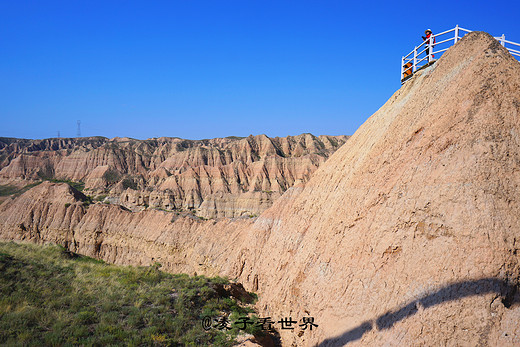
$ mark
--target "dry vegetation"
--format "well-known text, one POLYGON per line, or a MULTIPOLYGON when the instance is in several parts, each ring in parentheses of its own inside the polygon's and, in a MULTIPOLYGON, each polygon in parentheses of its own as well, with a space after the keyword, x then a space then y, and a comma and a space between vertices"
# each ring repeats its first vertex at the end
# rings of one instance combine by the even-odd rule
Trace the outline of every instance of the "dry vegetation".
MULTIPOLYGON (((232 298, 219 295, 214 286, 228 283, 227 279, 182 275, 170 275, 159 270, 160 264, 148 267, 128 267, 109 265, 97 260, 72 253, 57 245, 42 246, 12 243, 0 243, 0 344, 19 344, 36 346, 47 345, 111 345, 115 344, 136 345, 231 345, 240 331, 235 327, 228 331, 215 329, 204 331, 201 325, 201 317, 206 316, 230 315, 239 316, 251 315, 252 311, 232 298)), ((252 325, 248 332, 255 333, 252 325)))

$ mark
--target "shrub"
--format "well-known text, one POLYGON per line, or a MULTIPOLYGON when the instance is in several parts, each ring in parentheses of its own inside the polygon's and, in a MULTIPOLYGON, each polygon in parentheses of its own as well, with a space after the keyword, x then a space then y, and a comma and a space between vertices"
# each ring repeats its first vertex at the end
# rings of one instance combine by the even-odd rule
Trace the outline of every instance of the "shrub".
POLYGON ((120 176, 119 172, 113 169, 109 169, 103 174, 103 178, 108 185, 110 185, 118 182, 120 178, 120 176))
POLYGON ((93 199, 96 201, 102 201, 109 195, 107 194, 102 194, 97 196, 93 199))
POLYGON ((138 188, 137 183, 132 179, 128 177, 127 177, 122 180, 122 185, 124 189, 128 189, 129 188, 133 190, 137 190, 138 188))

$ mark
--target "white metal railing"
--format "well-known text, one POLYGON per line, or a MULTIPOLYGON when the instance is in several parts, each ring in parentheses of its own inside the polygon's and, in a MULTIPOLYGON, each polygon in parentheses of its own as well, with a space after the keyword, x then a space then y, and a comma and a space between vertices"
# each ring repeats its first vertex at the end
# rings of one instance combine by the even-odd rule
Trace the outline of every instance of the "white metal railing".
MULTIPOLYGON (((426 40, 405 56, 402 57, 401 64, 401 82, 403 83, 419 69, 435 61, 449 48, 463 37, 466 33, 470 33, 472 31, 459 27, 457 24, 456 27, 452 29, 433 35, 433 32, 428 40, 426 40)), ((499 37, 495 37, 500 43, 503 46, 508 49, 511 54, 517 57, 520 57, 520 44, 505 39, 505 34, 499 37), (511 48, 511 44, 515 49, 511 48)))

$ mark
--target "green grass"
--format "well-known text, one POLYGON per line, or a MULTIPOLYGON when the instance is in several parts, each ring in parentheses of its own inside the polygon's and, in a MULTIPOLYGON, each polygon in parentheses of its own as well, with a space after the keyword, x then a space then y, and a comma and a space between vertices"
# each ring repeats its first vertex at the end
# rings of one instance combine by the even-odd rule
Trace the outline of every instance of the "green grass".
POLYGON ((68 180, 49 179, 45 179, 45 180, 41 180, 27 185, 22 188, 17 188, 16 186, 8 185, 0 185, 0 196, 7 196, 11 195, 18 196, 24 193, 28 190, 40 184, 46 180, 51 182, 58 183, 66 183, 78 190, 81 191, 84 189, 85 183, 81 182, 76 182, 68 180))
POLYGON ((65 179, 57 179, 51 178, 53 179, 46 179, 49 181, 55 183, 66 183, 70 185, 72 187, 79 191, 83 191, 85 184, 84 182, 77 182, 65 179))
POLYGON ((108 195, 109 194, 102 194, 97 196, 92 200, 97 201, 99 201, 100 202, 104 200, 108 195))
POLYGON ((16 186, 6 185, 0 185, 0 196, 6 196, 13 195, 18 196, 22 194, 31 188, 33 188, 43 182, 39 181, 34 183, 26 185, 22 188, 17 188, 16 186))
MULTIPOLYGON (((207 278, 202 276, 174 275, 159 271, 160 263, 149 267, 128 267, 109 265, 94 259, 74 254, 57 245, 43 246, 0 242, 0 344, 36 346, 49 345, 128 345, 132 346, 149 345, 205 345, 230 346, 240 331, 236 326, 228 331, 214 329, 203 331, 201 317, 227 315, 231 318, 253 314, 252 310, 230 297, 219 296, 214 286, 228 283, 225 278, 207 278)), ((249 333, 259 334, 259 329, 251 326, 249 333)))
POLYGON ((0 185, 0 196, 8 196, 15 193, 19 190, 17 187, 10 185, 0 185))
POLYGON ((11 195, 18 196, 22 194, 31 188, 32 188, 42 183, 42 181, 38 181, 34 183, 32 183, 27 185, 22 188, 17 188, 16 186, 8 185, 0 185, 0 196, 7 196, 11 195))
POLYGON ((86 207, 90 206, 93 202, 93 200, 92 196, 88 195, 86 195, 86 198, 82 203, 83 206, 86 207))

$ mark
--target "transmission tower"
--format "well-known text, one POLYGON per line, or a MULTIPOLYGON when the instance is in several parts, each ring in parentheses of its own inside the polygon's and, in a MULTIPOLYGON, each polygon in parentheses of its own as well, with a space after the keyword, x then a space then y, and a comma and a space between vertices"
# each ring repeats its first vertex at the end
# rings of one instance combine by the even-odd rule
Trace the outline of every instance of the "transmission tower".
POLYGON ((81 121, 79 120, 77 120, 77 137, 81 137, 81 131, 80 127, 81 121))
POLYGON ((57 138, 60 139, 61 138, 59 129, 57 133, 57 138))

